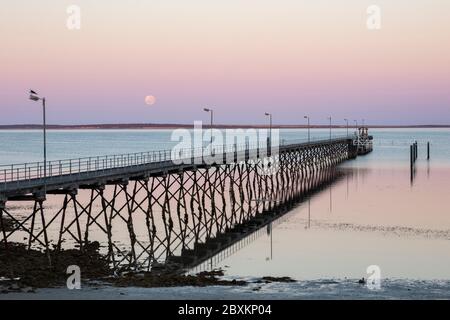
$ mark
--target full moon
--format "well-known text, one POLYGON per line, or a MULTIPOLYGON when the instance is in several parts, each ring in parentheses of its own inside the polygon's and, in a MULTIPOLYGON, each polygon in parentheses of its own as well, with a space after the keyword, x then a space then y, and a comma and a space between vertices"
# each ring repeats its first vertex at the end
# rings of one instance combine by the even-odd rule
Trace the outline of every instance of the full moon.
POLYGON ((147 105, 151 105, 155 104, 156 100, 156 99, 153 95, 149 95, 145 97, 145 102, 147 105))

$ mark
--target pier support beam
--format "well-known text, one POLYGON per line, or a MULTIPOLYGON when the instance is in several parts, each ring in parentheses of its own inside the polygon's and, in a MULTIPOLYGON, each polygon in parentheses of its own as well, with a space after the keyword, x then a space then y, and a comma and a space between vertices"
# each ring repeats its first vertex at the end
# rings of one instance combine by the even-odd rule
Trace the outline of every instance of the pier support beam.
POLYGON ((7 246, 7 239, 6 226, 5 226, 3 210, 5 209, 5 205, 6 203, 5 199, 0 197, 0 231, 2 234, 3 239, 0 242, 0 246, 3 241, 4 243, 5 249, 7 246))
POLYGON ((348 154, 347 159, 355 159, 357 157, 358 153, 358 148, 356 144, 355 144, 353 140, 348 140, 348 154))
POLYGON ((7 199, 1 195, 0 196, 0 209, 4 209, 6 204, 7 199))

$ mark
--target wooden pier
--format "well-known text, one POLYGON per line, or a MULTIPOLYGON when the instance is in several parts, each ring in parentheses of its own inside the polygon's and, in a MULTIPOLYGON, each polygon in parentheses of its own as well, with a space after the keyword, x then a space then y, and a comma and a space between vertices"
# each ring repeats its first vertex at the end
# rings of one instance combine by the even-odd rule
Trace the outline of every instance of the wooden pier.
POLYGON ((103 157, 96 157, 48 162, 47 167, 48 176, 42 177, 42 163, 15 165, 0 169, 0 243, 7 248, 8 242, 25 241, 29 248, 40 248, 53 254, 63 247, 75 247, 82 251, 87 244, 95 240, 104 245, 102 249, 112 267, 124 267, 149 270, 158 265, 182 267, 192 267, 204 261, 224 248, 233 244, 247 234, 271 222, 308 196, 336 178, 334 168, 344 161, 356 158, 359 150, 355 137, 346 137, 306 142, 292 142, 281 145, 275 154, 263 145, 224 146, 214 152, 214 157, 203 150, 189 152, 189 157, 165 151, 103 157), (12 230, 5 227, 7 219, 13 226, 12 230), (17 214, 19 203, 21 215, 17 214))

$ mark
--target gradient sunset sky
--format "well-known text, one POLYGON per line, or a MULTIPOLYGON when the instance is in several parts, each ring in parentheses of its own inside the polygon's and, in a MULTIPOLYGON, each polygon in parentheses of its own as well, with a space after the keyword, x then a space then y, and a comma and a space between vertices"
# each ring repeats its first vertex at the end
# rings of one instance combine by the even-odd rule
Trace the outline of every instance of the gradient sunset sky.
POLYGON ((30 87, 48 98, 48 122, 54 124, 111 123, 191 123, 195 120, 209 121, 202 107, 214 108, 217 123, 255 124, 266 123, 264 112, 274 113, 274 124, 304 124, 303 114, 310 115, 312 123, 324 124, 330 114, 337 124, 343 124, 343 118, 363 119, 372 124, 450 124, 450 0, 309 0, 195 0, 107 1, 16 0, 1 2, 0 11, 0 124, 41 123, 41 108, 27 98, 30 87), (366 8, 374 3, 382 9, 381 30, 368 30, 366 26, 366 8), (81 7, 81 30, 70 30, 66 28, 67 8, 71 3, 81 7), (144 104, 146 95, 155 95, 156 103, 151 106, 144 104))

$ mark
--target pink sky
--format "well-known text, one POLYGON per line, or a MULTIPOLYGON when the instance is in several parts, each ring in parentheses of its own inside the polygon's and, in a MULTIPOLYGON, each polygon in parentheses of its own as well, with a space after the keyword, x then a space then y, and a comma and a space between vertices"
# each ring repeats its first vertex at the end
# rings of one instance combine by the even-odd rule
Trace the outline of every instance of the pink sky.
POLYGON ((68 1, 44 0, 37 2, 18 0, 3 5, 0 14, 0 124, 25 123, 39 123, 41 115, 38 106, 27 100, 27 89, 32 88, 48 98, 48 122, 61 124, 134 122, 191 123, 195 120, 209 120, 202 108, 208 106, 214 108, 217 123, 265 123, 264 112, 273 112, 275 123, 290 124, 304 122, 303 115, 308 114, 314 123, 326 123, 329 114, 338 122, 343 118, 364 119, 373 124, 450 124, 450 2, 446 0, 351 0, 333 1, 255 0, 239 1, 183 0, 123 1, 68 1), (382 9, 381 31, 368 30, 366 26, 366 8, 375 3, 382 9), (81 7, 81 30, 71 31, 66 28, 66 7, 72 3, 81 7), (154 95, 158 101, 150 107, 144 103, 145 95, 154 95))

